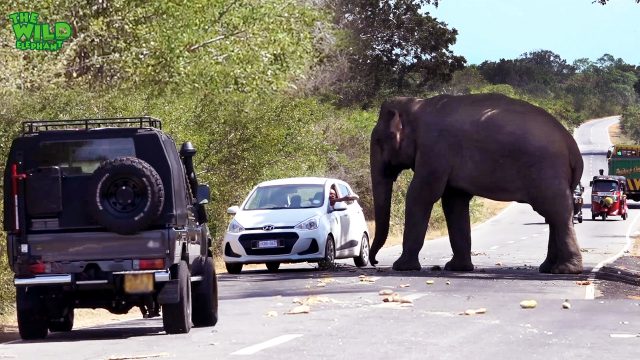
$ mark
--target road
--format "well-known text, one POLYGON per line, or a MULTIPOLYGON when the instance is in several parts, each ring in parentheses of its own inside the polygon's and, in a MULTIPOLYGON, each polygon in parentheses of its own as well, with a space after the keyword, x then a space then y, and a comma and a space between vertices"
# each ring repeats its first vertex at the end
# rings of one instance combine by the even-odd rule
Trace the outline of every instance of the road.
MULTIPOLYGON (((161 319, 136 320, 54 334, 40 342, 14 341, 0 346, 0 358, 121 359, 134 358, 201 359, 360 359, 514 359, 567 359, 640 358, 640 300, 601 298, 594 271, 626 250, 639 225, 640 211, 635 207, 626 221, 616 217, 592 221, 588 207, 584 209, 584 223, 575 225, 586 271, 580 275, 539 274, 537 267, 546 255, 548 230, 543 218, 525 204, 512 204, 496 217, 473 230, 473 259, 476 270, 470 273, 455 273, 438 270, 452 256, 447 238, 428 241, 419 255, 424 269, 418 272, 394 272, 389 268, 400 252, 400 247, 384 248, 378 255, 380 267, 359 269, 350 262, 341 262, 334 272, 321 272, 306 264, 287 265, 277 275, 261 270, 244 271, 239 275, 219 274, 220 322, 213 328, 197 328, 185 335, 164 335, 161 319), (411 303, 383 302, 379 291, 385 289, 394 291, 411 303), (310 313, 289 314, 300 302, 309 305, 310 313), (527 299, 537 300, 537 308, 522 309, 519 303, 527 299), (464 315, 465 310, 486 308, 483 314, 464 315), (570 309, 562 309, 565 301, 570 304, 570 309)), ((575 132, 585 159, 583 183, 588 188, 589 179, 606 165, 604 155, 609 144, 606 130, 617 118, 607 118, 586 123, 575 132)), ((591 195, 587 192, 584 197, 587 203, 591 195)))

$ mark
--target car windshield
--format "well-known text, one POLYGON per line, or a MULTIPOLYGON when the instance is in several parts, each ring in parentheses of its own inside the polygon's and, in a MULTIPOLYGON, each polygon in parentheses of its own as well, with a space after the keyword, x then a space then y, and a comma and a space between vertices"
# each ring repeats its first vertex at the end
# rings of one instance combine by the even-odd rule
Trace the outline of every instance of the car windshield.
POLYGON ((314 208, 321 207, 324 202, 324 186, 320 184, 290 184, 286 185, 260 186, 251 195, 245 205, 244 210, 287 209, 314 208))
POLYGON ((595 181, 593 184, 593 191, 596 192, 613 192, 618 190, 618 185, 616 181, 595 181))

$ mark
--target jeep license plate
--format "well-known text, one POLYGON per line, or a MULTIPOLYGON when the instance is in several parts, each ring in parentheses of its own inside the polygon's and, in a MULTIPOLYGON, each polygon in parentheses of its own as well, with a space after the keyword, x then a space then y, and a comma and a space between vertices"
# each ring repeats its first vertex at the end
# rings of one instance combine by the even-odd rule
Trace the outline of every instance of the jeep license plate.
POLYGON ((154 287, 154 277, 153 273, 143 273, 141 274, 125 274, 124 281, 124 290, 126 293, 133 294, 149 293, 153 291, 154 287))
POLYGON ((262 241, 258 241, 257 248, 272 248, 277 247, 279 246, 278 241, 279 240, 260 240, 262 241))

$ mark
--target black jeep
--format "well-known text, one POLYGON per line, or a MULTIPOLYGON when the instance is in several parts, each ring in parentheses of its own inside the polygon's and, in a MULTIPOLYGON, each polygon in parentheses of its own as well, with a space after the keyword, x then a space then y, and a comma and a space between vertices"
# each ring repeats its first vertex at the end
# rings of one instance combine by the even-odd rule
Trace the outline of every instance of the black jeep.
POLYGON ((150 117, 52 121, 32 121, 23 123, 23 135, 13 140, 4 175, 4 229, 7 233, 8 260, 15 275, 17 314, 20 335, 24 339, 44 338, 51 331, 70 331, 73 326, 75 308, 103 308, 115 314, 127 313, 134 306, 139 307, 144 317, 158 317, 162 308, 164 330, 168 333, 187 333, 192 326, 212 326, 216 324, 218 308, 217 283, 204 204, 209 200, 209 187, 198 184, 192 159, 196 151, 188 141, 178 151, 173 140, 161 130, 161 121, 150 117))

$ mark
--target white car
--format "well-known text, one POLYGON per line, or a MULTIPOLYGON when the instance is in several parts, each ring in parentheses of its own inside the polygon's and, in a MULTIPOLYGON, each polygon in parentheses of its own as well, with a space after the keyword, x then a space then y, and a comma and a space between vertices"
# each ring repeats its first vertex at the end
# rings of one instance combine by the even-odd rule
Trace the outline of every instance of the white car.
POLYGON ((298 262, 318 262, 320 270, 333 267, 335 259, 346 258, 353 258, 356 266, 365 266, 369 260, 369 233, 362 209, 357 201, 357 196, 346 182, 337 179, 306 177, 274 180, 260 183, 252 190, 240 207, 234 206, 228 208, 227 213, 235 215, 226 231, 222 246, 224 259, 227 271, 234 274, 240 273, 244 264, 265 263, 269 271, 276 272, 281 263, 298 262), (331 207, 329 199, 330 188, 336 189, 338 198, 349 197, 355 200, 339 201, 331 207))

